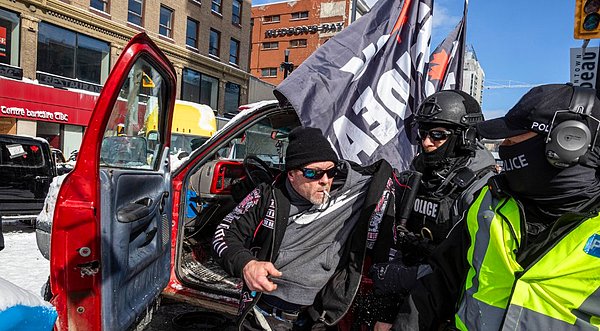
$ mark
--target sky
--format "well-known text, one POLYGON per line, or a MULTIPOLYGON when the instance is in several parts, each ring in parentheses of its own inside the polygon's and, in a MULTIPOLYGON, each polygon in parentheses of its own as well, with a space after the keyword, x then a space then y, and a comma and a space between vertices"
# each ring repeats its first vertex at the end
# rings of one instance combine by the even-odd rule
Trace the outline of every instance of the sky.
MULTIPOLYGON (((536 85, 548 83, 564 83, 570 81, 570 48, 580 48, 584 42, 573 38, 573 29, 575 1, 555 0, 505 0, 501 1, 471 0, 469 4, 467 24, 467 43, 473 46, 478 59, 485 73, 485 85, 507 85, 509 81, 536 85)), ((463 1, 453 0, 435 0, 432 42, 432 50, 456 24, 462 15, 463 1)), ((527 92, 529 88, 484 89, 482 108, 487 119, 501 116, 517 102, 521 96, 527 92)), ((598 41, 592 40, 588 46, 598 46, 598 41)))
MULTIPOLYGON (((510 80, 513 84, 527 84, 564 83, 570 81, 570 48, 580 48, 583 41, 574 39, 573 32, 575 1, 555 0, 504 0, 500 1, 486 0, 469 0, 467 27, 467 43, 473 47, 485 74, 485 85, 508 85, 510 80)), ((434 0, 434 11, 431 50, 435 48, 460 20, 464 2, 459 0, 434 0)), ((521 96, 527 92, 529 88, 484 89, 482 108, 487 119, 501 116, 517 102, 521 96)), ((253 5, 275 2, 274 0, 253 0, 253 5)), ((598 40, 592 40, 588 47, 598 46, 598 40)), ((374 0, 366 0, 370 3, 374 0)))

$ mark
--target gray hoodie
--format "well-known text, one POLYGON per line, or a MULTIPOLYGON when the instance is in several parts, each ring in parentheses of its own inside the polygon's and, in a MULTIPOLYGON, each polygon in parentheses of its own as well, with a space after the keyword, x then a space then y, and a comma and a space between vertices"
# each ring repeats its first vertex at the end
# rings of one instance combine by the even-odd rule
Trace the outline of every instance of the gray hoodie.
POLYGON ((340 251, 352 231, 358 220, 371 176, 364 176, 352 170, 346 161, 341 165, 348 169, 348 174, 342 187, 333 191, 330 202, 322 206, 314 206, 289 218, 288 224, 274 265, 283 275, 272 280, 278 284, 277 290, 269 294, 289 302, 301 305, 311 305, 317 294, 333 274, 340 258, 340 251))

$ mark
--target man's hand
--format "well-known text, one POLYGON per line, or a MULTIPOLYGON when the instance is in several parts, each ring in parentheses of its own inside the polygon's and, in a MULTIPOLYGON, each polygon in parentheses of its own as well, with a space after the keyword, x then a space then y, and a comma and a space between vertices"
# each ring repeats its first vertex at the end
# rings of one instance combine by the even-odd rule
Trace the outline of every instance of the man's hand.
POLYGON ((267 262, 252 260, 245 265, 243 269, 243 277, 250 290, 261 292, 273 292, 278 286, 270 280, 267 276, 275 277, 279 277, 283 274, 276 269, 271 262, 267 262))
POLYGON ((392 325, 392 324, 387 323, 383 322, 376 322, 374 326, 374 331, 388 331, 391 329, 392 325))

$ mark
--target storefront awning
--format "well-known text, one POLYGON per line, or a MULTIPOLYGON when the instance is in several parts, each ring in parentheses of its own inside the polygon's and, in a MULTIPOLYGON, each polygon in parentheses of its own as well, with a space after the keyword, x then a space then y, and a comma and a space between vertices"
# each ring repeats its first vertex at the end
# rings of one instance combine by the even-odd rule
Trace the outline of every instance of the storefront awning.
POLYGON ((35 121, 43 121, 82 126, 87 126, 99 95, 59 89, 37 84, 7 79, 0 77, 0 117, 10 117, 35 121))

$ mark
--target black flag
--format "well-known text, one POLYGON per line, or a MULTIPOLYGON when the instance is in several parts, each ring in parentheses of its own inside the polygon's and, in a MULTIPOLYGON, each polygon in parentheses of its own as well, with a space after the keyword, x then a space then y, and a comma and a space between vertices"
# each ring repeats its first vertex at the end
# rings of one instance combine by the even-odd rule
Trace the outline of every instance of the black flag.
POLYGON ((297 112, 303 125, 321 128, 341 157, 362 164, 369 164, 383 157, 400 170, 408 168, 416 149, 410 138, 410 128, 405 125, 410 119, 412 112, 424 97, 424 75, 431 35, 431 15, 433 0, 380 0, 370 11, 319 48, 276 88, 275 94, 281 103, 289 102, 297 112))
POLYGON ((461 90, 465 47, 466 24, 468 0, 464 4, 463 16, 455 28, 436 48, 431 55, 429 61, 428 65, 426 87, 425 86, 426 95, 430 95, 440 90, 455 89, 461 90))

